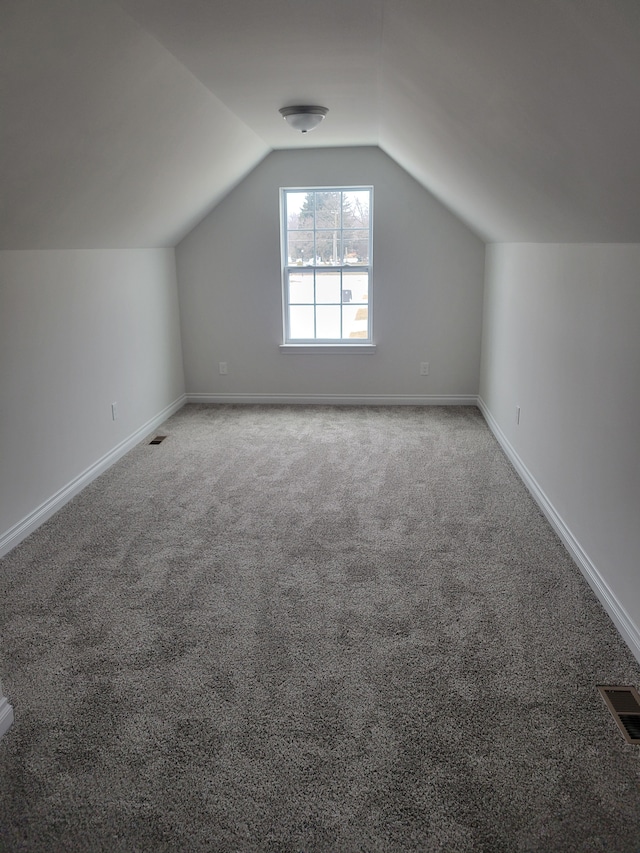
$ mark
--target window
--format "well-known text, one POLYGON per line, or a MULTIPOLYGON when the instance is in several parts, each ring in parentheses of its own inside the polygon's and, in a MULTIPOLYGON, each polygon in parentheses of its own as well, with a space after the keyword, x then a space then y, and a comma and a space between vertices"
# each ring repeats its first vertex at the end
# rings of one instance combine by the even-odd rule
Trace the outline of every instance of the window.
POLYGON ((339 188, 283 189, 281 202, 282 220, 284 334, 285 344, 334 344, 347 345, 372 344, 371 294, 372 276, 372 187, 339 188))

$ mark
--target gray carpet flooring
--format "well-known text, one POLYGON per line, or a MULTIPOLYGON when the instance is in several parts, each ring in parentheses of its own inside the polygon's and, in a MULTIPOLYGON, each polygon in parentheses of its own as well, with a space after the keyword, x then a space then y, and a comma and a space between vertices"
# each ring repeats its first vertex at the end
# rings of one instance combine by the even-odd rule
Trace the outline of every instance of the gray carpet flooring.
POLYGON ((545 851, 640 851, 639 751, 625 743, 595 690, 598 683, 640 683, 639 667, 502 453, 476 408, 185 407, 164 425, 167 439, 159 446, 139 445, 0 562, 0 671, 17 720, 0 745, 0 850, 7 851, 440 851, 447 853, 545 851))

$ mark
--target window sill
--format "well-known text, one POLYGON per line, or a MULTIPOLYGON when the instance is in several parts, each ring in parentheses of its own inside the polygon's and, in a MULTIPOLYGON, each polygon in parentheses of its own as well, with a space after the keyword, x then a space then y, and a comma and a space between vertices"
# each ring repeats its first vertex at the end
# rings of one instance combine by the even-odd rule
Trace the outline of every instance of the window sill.
POLYGON ((373 354, 376 350, 376 345, 368 343, 366 344, 314 344, 281 344, 279 348, 281 352, 290 353, 332 353, 343 354, 349 352, 364 354, 373 354))

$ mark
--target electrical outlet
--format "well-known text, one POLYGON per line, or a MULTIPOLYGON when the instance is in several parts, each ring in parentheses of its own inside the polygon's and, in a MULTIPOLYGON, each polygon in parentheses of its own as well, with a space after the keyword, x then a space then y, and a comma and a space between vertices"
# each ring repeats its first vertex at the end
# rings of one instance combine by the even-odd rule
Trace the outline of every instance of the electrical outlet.
POLYGON ((421 362, 420 365, 420 375, 425 376, 429 374, 429 363, 427 362, 421 362))
POLYGON ((227 362, 219 362, 219 373, 222 375, 227 375, 228 373, 228 366, 227 362))
POLYGON ((114 421, 116 420, 118 416, 117 408, 117 404, 118 403, 114 402, 111 404, 112 416, 112 420, 114 421))

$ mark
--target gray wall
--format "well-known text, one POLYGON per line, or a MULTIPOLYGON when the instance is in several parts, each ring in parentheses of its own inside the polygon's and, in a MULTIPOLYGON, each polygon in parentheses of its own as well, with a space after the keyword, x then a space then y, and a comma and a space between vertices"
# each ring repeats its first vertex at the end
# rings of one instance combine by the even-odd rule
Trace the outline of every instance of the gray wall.
POLYGON ((640 541, 640 245, 552 245, 510 244, 487 246, 486 282, 480 396, 491 417, 563 522, 596 579, 601 599, 612 598, 617 622, 640 653, 640 585, 638 577, 640 541), (520 425, 516 425, 515 406, 521 406, 520 425))
POLYGON ((0 251, 0 546, 17 544, 7 539, 10 530, 184 393, 184 382, 180 342, 174 250, 170 249, 107 251, 0 251), (111 402, 118 402, 118 420, 112 421, 111 402))
POLYGON ((384 396, 389 395, 476 395, 478 388, 485 244, 378 148, 277 151, 269 155, 176 249, 187 392, 195 394, 384 396), (282 354, 282 324, 279 217, 280 186, 374 185, 374 339, 378 350, 373 354, 282 354), (430 376, 419 376, 419 362, 430 362, 430 376), (228 362, 228 376, 219 375, 218 362, 228 362))

